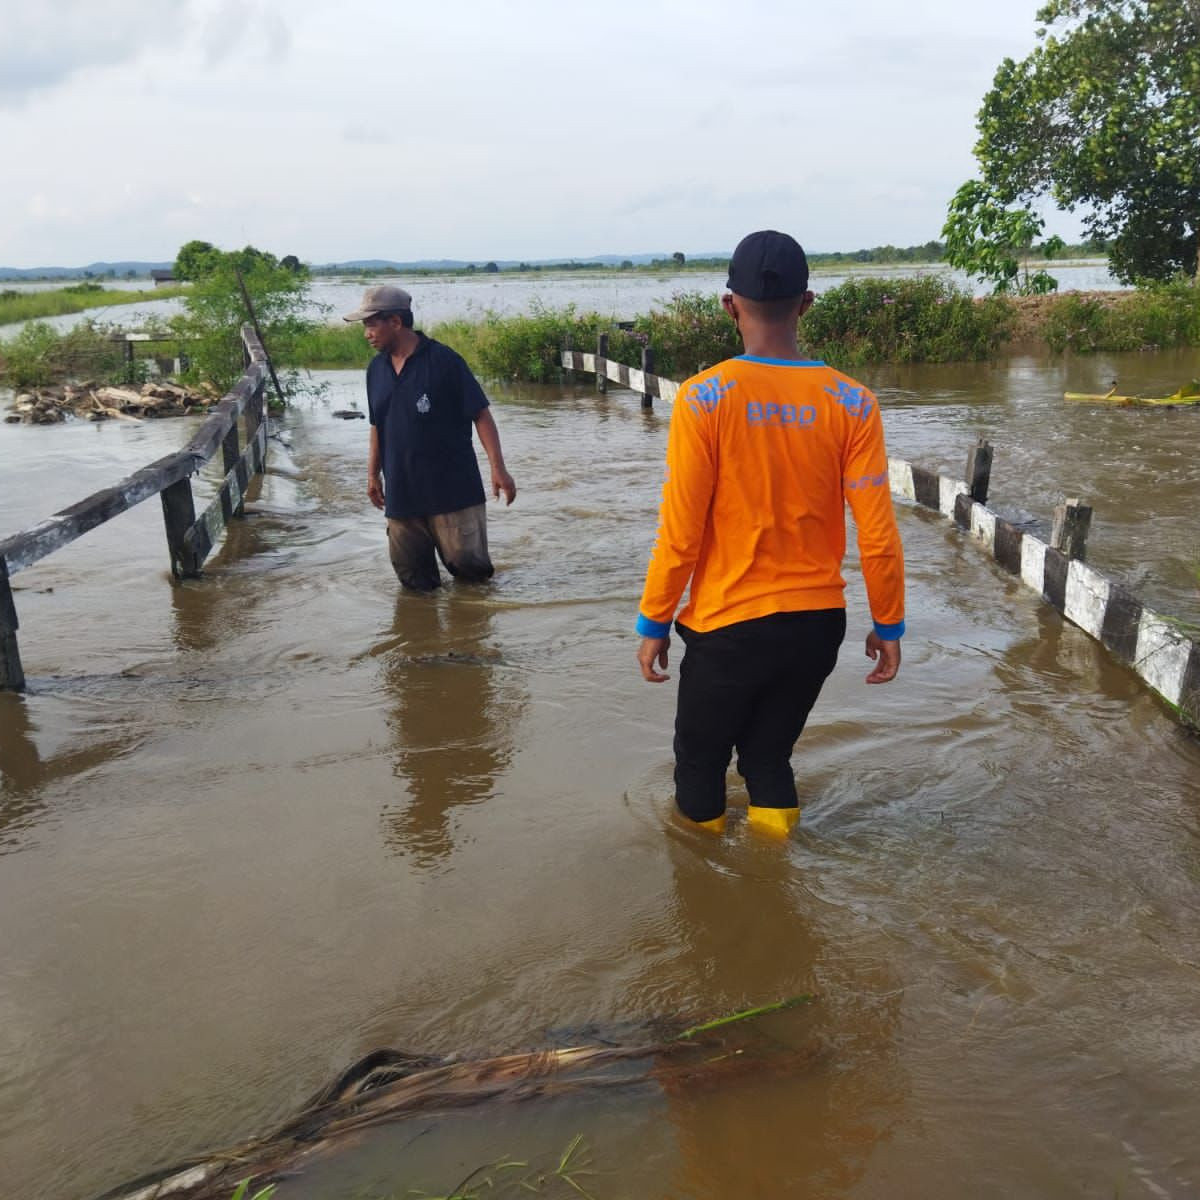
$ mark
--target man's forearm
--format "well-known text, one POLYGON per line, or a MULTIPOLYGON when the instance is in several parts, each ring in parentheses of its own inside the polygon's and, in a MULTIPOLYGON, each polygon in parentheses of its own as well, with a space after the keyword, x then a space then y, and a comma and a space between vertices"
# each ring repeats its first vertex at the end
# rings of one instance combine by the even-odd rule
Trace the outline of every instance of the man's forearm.
POLYGON ((372 480, 378 477, 381 472, 381 459, 378 435, 377 429, 373 425, 370 431, 367 462, 367 470, 368 478, 372 480))
POLYGON ((476 416, 475 427, 484 450, 492 467, 498 470, 504 470, 505 466, 498 428, 489 410, 485 408, 476 416))

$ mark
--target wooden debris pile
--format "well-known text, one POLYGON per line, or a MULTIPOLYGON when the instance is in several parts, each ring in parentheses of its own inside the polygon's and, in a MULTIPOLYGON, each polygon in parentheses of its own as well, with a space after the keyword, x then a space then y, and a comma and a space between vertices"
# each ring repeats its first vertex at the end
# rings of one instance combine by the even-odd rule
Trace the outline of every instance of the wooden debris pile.
POLYGON ((208 410, 216 398, 207 392, 161 381, 150 381, 137 388, 98 385, 92 382, 49 386, 33 392, 18 393, 4 421, 11 423, 56 424, 71 418, 99 421, 114 419, 138 421, 145 418, 185 416, 208 410))

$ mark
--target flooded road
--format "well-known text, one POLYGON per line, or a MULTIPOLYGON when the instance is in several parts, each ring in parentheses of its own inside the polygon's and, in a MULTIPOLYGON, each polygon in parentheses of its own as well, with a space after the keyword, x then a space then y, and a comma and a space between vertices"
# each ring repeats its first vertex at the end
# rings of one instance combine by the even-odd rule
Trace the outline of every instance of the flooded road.
MULTIPOLYGON (((805 1067, 736 1076, 704 1088, 658 1082, 413 1120, 374 1133, 278 1190, 280 1200, 445 1194, 475 1168, 506 1156, 551 1165, 582 1134, 596 1200, 624 1197, 1188 1197, 1200 1190, 1200 745, 1133 676, 933 514, 900 506, 909 577, 909 630, 900 680, 884 689, 864 686, 865 599, 852 568, 848 641, 794 759, 805 814, 788 844, 762 843, 738 820, 720 841, 679 829, 669 818, 673 689, 640 681, 632 625, 655 518, 669 414, 616 391, 490 388, 519 496, 512 509, 489 508, 497 580, 424 598, 397 595, 380 522, 363 495, 366 425, 329 416, 361 395, 358 375, 329 374, 330 394, 288 413, 261 492, 201 581, 171 586, 158 506, 150 502, 14 578, 29 694, 0 701, 0 1195, 81 1200, 142 1172, 270 1128, 355 1058, 380 1045, 464 1057, 599 1039, 635 1040, 661 1017, 692 1021, 809 992, 814 1003, 763 1020, 762 1036, 805 1055, 805 1067)), ((1066 408, 1062 390, 1104 391, 1113 376, 1139 390, 1200 375, 1200 354, 864 371, 881 393, 892 454, 957 474, 978 434, 994 442, 993 506, 1041 520, 1066 493, 1096 506, 1088 559, 1164 612, 1196 620, 1197 413, 1066 408)), ((183 443, 185 422, 0 428, 0 534, 19 528, 183 443)))

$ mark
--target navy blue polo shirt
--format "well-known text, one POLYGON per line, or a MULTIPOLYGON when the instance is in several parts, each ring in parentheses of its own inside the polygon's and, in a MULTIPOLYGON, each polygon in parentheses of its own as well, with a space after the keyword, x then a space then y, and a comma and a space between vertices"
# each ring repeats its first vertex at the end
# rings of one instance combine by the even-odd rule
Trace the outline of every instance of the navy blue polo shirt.
POLYGON ((460 354, 418 331, 419 343, 397 375, 387 352, 378 353, 367 368, 367 391, 370 423, 377 428, 385 489, 385 513, 388 518, 427 516, 456 511, 485 502, 485 493, 472 440, 473 420, 490 402, 460 354))

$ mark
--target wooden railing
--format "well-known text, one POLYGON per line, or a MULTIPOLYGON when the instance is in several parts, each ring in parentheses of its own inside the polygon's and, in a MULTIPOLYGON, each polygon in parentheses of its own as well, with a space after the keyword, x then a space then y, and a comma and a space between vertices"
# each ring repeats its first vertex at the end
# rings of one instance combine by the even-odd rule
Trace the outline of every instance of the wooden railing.
MULTIPOLYGON (((1043 541, 1027 528, 1008 521, 987 506, 993 448, 982 440, 969 454, 964 479, 955 479, 899 459, 889 458, 889 484, 893 494, 940 513, 984 548, 1003 569, 1018 577, 1068 620, 1103 645, 1105 649, 1166 701, 1182 724, 1200 730, 1200 642, 1180 620, 1151 611, 1139 598, 1083 562, 1093 509, 1075 498, 1055 507, 1049 542, 1043 541)), ((607 359, 607 336, 602 334, 595 354, 564 350, 561 359, 564 369, 596 373, 598 391, 606 390, 602 381, 613 380, 642 395, 642 407, 649 407, 653 396, 675 399, 680 384, 607 359)), ((653 362, 648 349, 642 360, 653 362)))
POLYGON ((242 515, 246 490, 252 475, 262 473, 266 455, 267 426, 264 395, 270 364, 259 340, 250 326, 243 326, 242 339, 249 362, 243 374, 183 448, 144 467, 114 485, 97 492, 32 527, 0 540, 0 690, 24 690, 25 682, 17 641, 18 621, 10 581, 13 575, 154 495, 161 497, 168 551, 172 572, 178 579, 197 576, 229 520, 242 515), (190 480, 220 449, 225 475, 209 506, 197 518, 190 480), (241 447, 239 421, 245 416, 245 447, 241 447))

